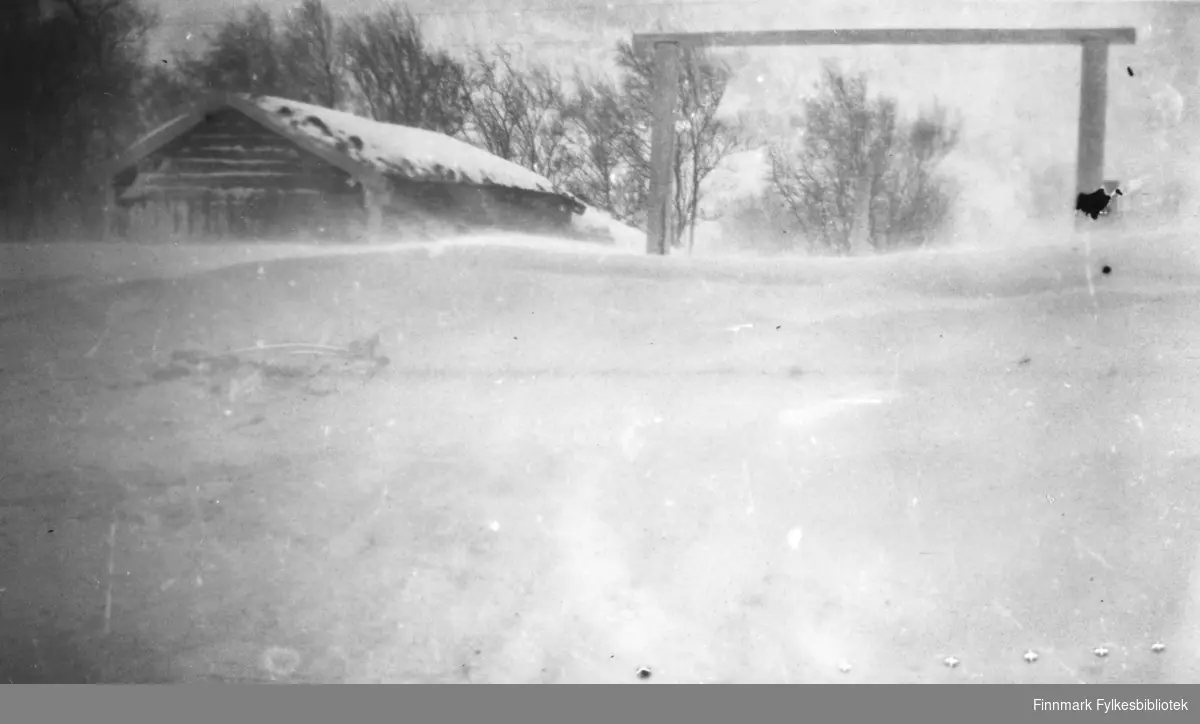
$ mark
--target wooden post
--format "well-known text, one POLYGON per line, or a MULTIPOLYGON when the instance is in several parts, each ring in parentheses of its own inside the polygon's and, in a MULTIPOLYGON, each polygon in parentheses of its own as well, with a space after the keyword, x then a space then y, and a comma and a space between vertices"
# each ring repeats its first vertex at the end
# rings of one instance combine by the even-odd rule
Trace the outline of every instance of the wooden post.
POLYGON ((679 69, 679 47, 676 43, 662 42, 655 44, 655 66, 653 120, 651 145, 648 216, 647 221, 647 254, 665 255, 672 226, 670 222, 672 209, 672 164, 675 135, 675 115, 678 97, 679 69))
POLYGON ((1103 180, 1108 48, 1109 44, 1136 44, 1138 31, 1132 27, 1115 28, 1043 28, 1039 29, 939 28, 842 29, 634 34, 633 46, 638 52, 653 46, 656 60, 655 119, 652 135, 650 194, 648 212, 647 252, 665 254, 668 224, 671 144, 674 138, 674 111, 678 79, 676 67, 680 48, 745 47, 843 45, 1080 45, 1082 49, 1082 73, 1076 183, 1077 191, 1089 192, 1097 189, 1103 180))
POLYGON ((1077 167, 1076 193, 1091 193, 1102 187, 1104 179, 1104 164, 1106 131, 1108 56, 1108 42, 1103 40, 1087 40, 1082 43, 1081 84, 1080 106, 1078 126, 1077 167))

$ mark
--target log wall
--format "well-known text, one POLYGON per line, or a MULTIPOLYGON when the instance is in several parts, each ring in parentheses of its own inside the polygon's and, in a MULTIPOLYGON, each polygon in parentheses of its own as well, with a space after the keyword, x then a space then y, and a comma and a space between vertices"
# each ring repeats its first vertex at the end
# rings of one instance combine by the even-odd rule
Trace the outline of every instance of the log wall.
POLYGON ((464 228, 477 227, 542 233, 567 230, 570 226, 573 212, 561 199, 549 194, 499 187, 487 187, 448 183, 416 182, 401 178, 391 178, 392 194, 386 209, 388 226, 403 228, 407 219, 437 217, 464 228))
POLYGON ((294 238, 353 239, 361 235, 365 216, 362 190, 347 173, 304 151, 296 145, 231 109, 211 114, 204 122, 141 161, 136 167, 116 176, 115 193, 120 210, 115 221, 118 235, 139 240, 294 238))
MULTIPOLYGON (((140 241, 291 239, 360 241, 373 237, 367 205, 368 195, 351 175, 232 109, 211 113, 206 120, 114 178, 113 191, 117 207, 109 234, 140 241)), ((391 187, 380 199, 380 236, 385 239, 425 238, 484 228, 542 233, 568 230, 574 213, 563 198, 547 193, 442 182, 414 181, 394 175, 386 180, 391 187)))

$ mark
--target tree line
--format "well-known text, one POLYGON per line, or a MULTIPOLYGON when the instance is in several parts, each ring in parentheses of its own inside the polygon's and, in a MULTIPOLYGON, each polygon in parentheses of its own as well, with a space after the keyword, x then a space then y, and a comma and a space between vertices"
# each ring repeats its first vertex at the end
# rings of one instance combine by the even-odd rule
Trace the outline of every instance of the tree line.
MULTIPOLYGON (((302 0, 276 17, 258 5, 229 16, 213 30, 202 53, 149 60, 146 44, 159 19, 135 0, 66 0, 67 13, 36 27, 10 22, 0 28, 0 91, 13 100, 2 113, 0 183, 8 237, 62 234, 63 223, 86 229, 94 219, 96 195, 80 171, 120 151, 139 136, 187 110, 202 93, 215 90, 278 96, 454 136, 541 174, 560 189, 630 225, 644 229, 649 182, 654 73, 653 58, 624 41, 615 48, 615 77, 580 67, 567 72, 494 46, 456 56, 427 42, 416 16, 400 3, 339 17, 318 0, 302 0)), ((868 194, 869 239, 877 249, 912 242, 911 228, 934 225, 947 200, 934 192, 932 170, 954 141, 945 117, 930 116, 903 128, 890 102, 867 99, 864 78, 849 78, 829 66, 816 95, 805 100, 798 139, 771 139, 770 199, 800 225, 809 248, 843 254, 868 194), (852 182, 870 175, 870 184, 852 182)), ((703 183, 730 154, 753 147, 757 139, 744 121, 718 113, 735 71, 728 61, 701 50, 683 49, 671 176, 676 225, 672 247, 686 246, 699 216, 703 183)))

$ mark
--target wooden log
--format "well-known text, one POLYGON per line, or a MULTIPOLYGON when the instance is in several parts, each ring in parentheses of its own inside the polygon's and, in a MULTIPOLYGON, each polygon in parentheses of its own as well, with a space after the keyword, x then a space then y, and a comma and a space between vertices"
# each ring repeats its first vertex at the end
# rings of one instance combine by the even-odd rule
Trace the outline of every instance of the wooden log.
POLYGON ((1089 42, 1083 44, 1081 55, 1081 91, 1078 130, 1076 193, 1091 193, 1100 188, 1104 180, 1104 172, 1107 102, 1108 42, 1089 42))
POLYGON ((924 28, 836 29, 634 34, 634 48, 639 49, 664 43, 701 47, 748 47, 818 45, 1071 45, 1094 41, 1117 44, 1136 44, 1136 29, 1132 27, 1114 28, 1043 28, 1039 29, 957 28, 932 29, 924 28))
POLYGON ((280 136, 264 133, 223 133, 198 130, 185 136, 186 140, 178 143, 194 144, 199 143, 223 144, 248 148, 253 148, 266 145, 276 145, 281 143, 280 136))
MULTIPOLYGON (((229 193, 239 189, 245 189, 247 193, 256 193, 271 190, 306 193, 325 193, 339 191, 336 184, 330 184, 333 188, 317 186, 319 179, 306 178, 291 174, 216 173, 212 174, 143 174, 129 190, 131 196, 184 192, 206 189, 229 193)), ((347 194, 353 193, 352 189, 342 186, 347 194)))
POLYGON ((301 167, 295 160, 283 158, 255 158, 233 157, 222 158, 216 156, 206 157, 185 156, 170 159, 171 173, 204 174, 226 172, 254 172, 259 171, 281 173, 295 173, 300 171, 301 167))
POLYGON ((655 45, 654 116, 651 144, 651 171, 647 225, 647 254, 667 254, 668 235, 672 227, 670 220, 672 201, 671 187, 673 178, 671 166, 675 136, 675 113, 678 96, 679 70, 679 48, 676 44, 666 42, 655 45))
POLYGON ((249 160, 299 160, 303 156, 299 150, 290 146, 264 144, 250 148, 218 141, 194 141, 189 138, 187 143, 177 146, 171 150, 170 156, 176 158, 239 158, 249 160))

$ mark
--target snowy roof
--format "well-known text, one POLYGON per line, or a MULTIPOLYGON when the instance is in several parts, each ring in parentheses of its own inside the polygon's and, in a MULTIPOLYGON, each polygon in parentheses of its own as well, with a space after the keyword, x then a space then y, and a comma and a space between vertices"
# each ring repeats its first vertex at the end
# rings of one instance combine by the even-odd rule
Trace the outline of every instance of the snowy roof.
POLYGON ((511 188, 557 195, 574 203, 579 213, 584 206, 570 194, 556 190, 548 179, 521 166, 464 142, 436 132, 375 121, 356 115, 275 97, 234 94, 216 94, 189 112, 165 124, 136 143, 122 155, 96 170, 97 179, 107 179, 129 167, 202 122, 207 115, 222 108, 232 108, 288 138, 304 149, 356 176, 374 179, 398 177, 418 181, 446 182, 511 188))
POLYGON ((284 135, 304 134, 317 144, 323 144, 373 168, 386 176, 395 175, 415 180, 445 181, 513 188, 559 194, 548 179, 515 163, 503 159, 463 141, 432 131, 376 121, 348 113, 274 97, 260 96, 246 99, 268 113, 272 124, 284 135))

